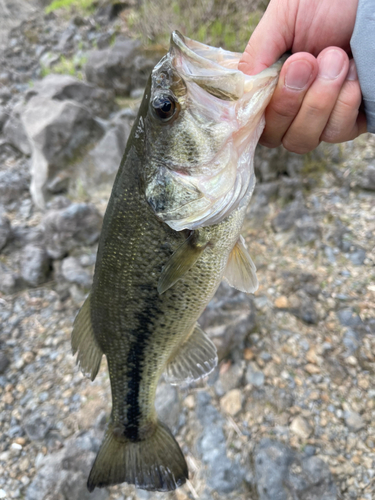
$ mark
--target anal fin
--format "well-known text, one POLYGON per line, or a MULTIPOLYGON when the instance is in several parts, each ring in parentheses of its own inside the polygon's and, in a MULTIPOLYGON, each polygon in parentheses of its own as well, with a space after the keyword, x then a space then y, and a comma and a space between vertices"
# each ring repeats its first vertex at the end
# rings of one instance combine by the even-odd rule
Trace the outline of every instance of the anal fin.
POLYGON ((183 383, 190 383, 198 380, 210 374, 216 366, 218 360, 216 348, 212 342, 197 324, 192 332, 185 341, 179 347, 177 351, 167 365, 165 376, 166 381, 175 385, 183 383))
POLYGON ((258 289, 259 283, 256 274, 256 268, 246 248, 244 240, 242 236, 240 236, 229 257, 226 268, 224 272, 224 278, 228 283, 231 286, 243 292, 249 293, 253 293, 258 289))
POLYGON ((84 375, 94 380, 99 370, 103 353, 98 344, 94 334, 91 321, 90 306, 90 296, 88 296, 75 319, 71 339, 72 351, 74 356, 78 351, 77 359, 77 363, 84 375))

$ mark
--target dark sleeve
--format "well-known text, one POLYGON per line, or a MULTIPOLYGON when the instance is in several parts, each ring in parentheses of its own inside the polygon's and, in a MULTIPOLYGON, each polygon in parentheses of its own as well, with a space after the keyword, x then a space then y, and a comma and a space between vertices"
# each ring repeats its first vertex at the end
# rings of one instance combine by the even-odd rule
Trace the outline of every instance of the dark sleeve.
POLYGON ((375 133, 375 0, 359 0, 357 13, 355 27, 351 40, 351 48, 357 69, 359 81, 361 87, 364 103, 367 120, 367 127, 369 132, 375 133))

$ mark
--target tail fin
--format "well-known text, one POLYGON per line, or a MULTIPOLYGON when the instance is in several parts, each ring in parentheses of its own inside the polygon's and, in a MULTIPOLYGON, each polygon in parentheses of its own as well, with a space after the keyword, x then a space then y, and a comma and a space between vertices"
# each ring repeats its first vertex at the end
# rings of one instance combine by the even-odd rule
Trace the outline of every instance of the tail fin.
POLYGON ((165 424, 159 421, 153 434, 145 440, 134 442, 114 436, 113 429, 111 425, 109 427, 90 473, 87 484, 88 489, 91 493, 96 487, 103 487, 126 482, 142 489, 154 491, 171 491, 184 484, 188 476, 188 470, 186 462, 179 445, 165 424))

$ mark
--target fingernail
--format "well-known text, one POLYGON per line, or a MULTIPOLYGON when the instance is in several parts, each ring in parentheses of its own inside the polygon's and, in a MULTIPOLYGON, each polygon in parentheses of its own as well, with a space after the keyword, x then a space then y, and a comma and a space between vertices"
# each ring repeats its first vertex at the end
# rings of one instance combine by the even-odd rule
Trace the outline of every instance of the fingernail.
POLYGON ((323 57, 319 61, 319 76, 323 78, 332 80, 337 78, 340 74, 343 68, 344 64, 344 56, 341 51, 337 50, 331 50, 326 52, 323 57))
POLYGON ((312 72, 312 66, 306 61, 299 60, 293 62, 288 66, 285 78, 285 86, 290 89, 302 91, 307 85, 310 79, 312 72))
POLYGON ((347 76, 347 78, 345 79, 349 80, 354 81, 358 79, 357 71, 356 69, 356 65, 353 59, 352 59, 349 64, 349 68, 347 76))

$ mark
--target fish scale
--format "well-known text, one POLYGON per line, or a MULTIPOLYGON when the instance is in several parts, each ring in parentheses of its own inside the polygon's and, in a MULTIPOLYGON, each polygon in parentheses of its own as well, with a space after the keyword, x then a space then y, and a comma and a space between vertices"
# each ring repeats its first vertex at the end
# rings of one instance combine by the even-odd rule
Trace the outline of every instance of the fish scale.
MULTIPOLYGON (((197 320, 217 289, 223 277, 232 285, 244 291, 254 291, 257 287, 255 268, 240 236, 240 232, 254 184, 251 173, 227 177, 240 197, 228 210, 224 202, 231 199, 227 185, 222 193, 217 180, 210 186, 210 164, 200 164, 212 155, 213 177, 221 169, 216 158, 226 158, 225 149, 234 138, 228 132, 238 133, 239 120, 230 126, 216 127, 217 135, 210 127, 209 107, 198 120, 199 109, 190 115, 189 108, 194 102, 194 89, 200 85, 199 100, 207 94, 208 103, 219 105, 221 117, 229 93, 239 99, 235 104, 241 113, 241 78, 250 78, 249 88, 254 84, 256 124, 251 124, 254 148, 262 128, 259 99, 262 91, 256 88, 257 77, 246 77, 237 71, 220 66, 215 61, 215 52, 206 61, 199 54, 217 50, 184 39, 181 35, 173 33, 170 52, 153 71, 116 178, 103 223, 92 289, 75 321, 72 337, 72 348, 82 369, 93 380, 98 372, 103 353, 107 359, 112 395, 112 410, 105 437, 88 478, 88 489, 126 482, 148 490, 170 491, 183 484, 188 476, 187 465, 180 448, 170 431, 157 417, 154 403, 157 384, 163 372, 167 381, 175 384, 192 382, 209 374, 217 363, 216 347, 198 326, 197 320), (197 224, 193 230, 188 226, 176 231, 175 220, 168 217, 170 212, 184 225, 184 219, 191 221, 202 216, 189 208, 205 198, 219 214, 217 224, 197 224), (189 78, 184 79, 183 68, 175 68, 177 50, 179 64, 190 57, 189 78), (185 196, 190 176, 196 176, 196 190, 185 196), (205 141, 210 141, 197 163, 198 146, 205 141), (217 80, 207 73, 205 65, 214 73, 222 73, 217 80), (185 176, 173 175, 183 167, 185 176), (195 62, 198 74, 195 81, 193 71, 195 62), (231 94, 231 77, 235 87, 231 94), (168 169, 163 163, 167 159, 168 169)), ((275 86, 279 69, 261 73, 258 84, 264 93, 263 110, 272 94, 265 83, 275 86)), ((225 57, 225 51, 219 51, 219 60, 225 57)), ((248 95, 243 103, 248 112, 248 95)))

